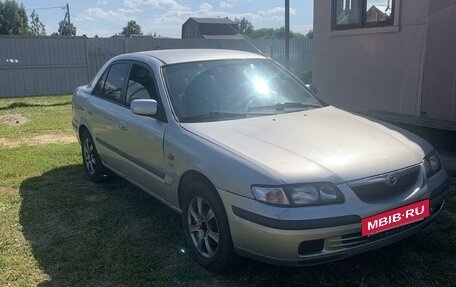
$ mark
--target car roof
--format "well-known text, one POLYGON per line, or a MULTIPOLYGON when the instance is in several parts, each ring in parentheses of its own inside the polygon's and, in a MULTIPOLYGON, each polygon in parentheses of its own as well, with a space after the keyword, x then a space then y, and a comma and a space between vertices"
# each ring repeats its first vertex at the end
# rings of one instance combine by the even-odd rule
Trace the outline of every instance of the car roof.
POLYGON ((153 57, 159 60, 165 64, 170 64, 190 62, 213 60, 240 59, 264 59, 265 57, 261 55, 243 51, 232 50, 218 49, 170 49, 168 50, 158 50, 139 52, 123 55, 126 57, 135 55, 136 56, 146 56, 153 57))

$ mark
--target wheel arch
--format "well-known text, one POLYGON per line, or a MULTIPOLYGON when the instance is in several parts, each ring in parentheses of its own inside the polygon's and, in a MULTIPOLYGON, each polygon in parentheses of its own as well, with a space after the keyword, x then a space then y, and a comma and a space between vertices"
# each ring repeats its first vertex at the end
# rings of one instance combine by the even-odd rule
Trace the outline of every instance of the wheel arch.
MULTIPOLYGON (((182 211, 182 220, 184 231, 185 240, 189 246, 190 250, 197 262, 207 269, 214 272, 222 272, 233 267, 237 260, 237 256, 234 250, 234 246, 231 233, 231 229, 226 210, 223 202, 213 183, 201 172, 193 170, 189 170, 184 173, 179 182, 179 206, 186 205, 182 211), (211 257, 205 258, 202 251, 198 251, 195 241, 192 239, 189 228, 190 223, 188 219, 189 213, 188 209, 191 203, 192 197, 185 198, 185 188, 186 184, 195 182, 202 183, 210 189, 204 191, 193 188, 188 191, 193 195, 198 194, 206 200, 214 215, 216 221, 218 238, 217 243, 217 248, 211 257)), ((206 217, 199 211, 200 216, 206 217)), ((200 183, 199 188, 202 188, 200 183)))
POLYGON ((88 129, 86 125, 82 124, 81 124, 78 129, 78 136, 80 140, 80 142, 82 142, 82 138, 83 132, 87 131, 87 133, 88 131, 90 135, 91 134, 89 129, 88 129))
POLYGON ((215 192, 217 197, 221 200, 220 197, 216 191, 216 189, 213 183, 202 173, 198 171, 194 170, 189 170, 184 173, 180 178, 178 186, 178 196, 179 208, 182 209, 183 198, 185 187, 185 186, 191 182, 199 181, 200 182, 206 184, 215 192))

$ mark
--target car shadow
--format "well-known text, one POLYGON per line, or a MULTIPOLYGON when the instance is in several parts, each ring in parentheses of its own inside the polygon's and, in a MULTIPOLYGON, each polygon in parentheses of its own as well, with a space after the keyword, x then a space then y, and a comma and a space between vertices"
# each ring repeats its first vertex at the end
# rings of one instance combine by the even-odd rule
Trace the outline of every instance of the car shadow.
POLYGON ((20 212, 20 222, 25 236, 40 267, 50 278, 38 286, 223 286, 294 286, 305 285, 340 286, 441 285, 446 283, 456 264, 455 198, 446 210, 431 226, 410 238, 388 247, 334 263, 313 267, 288 268, 270 265, 245 259, 233 270, 219 275, 210 273, 199 267, 190 257, 184 243, 180 216, 164 205, 125 181, 116 177, 111 181, 101 184, 90 183, 85 176, 82 165, 72 165, 51 170, 39 176, 27 179, 20 186, 22 201, 20 212))
POLYGON ((184 247, 180 216, 167 207, 122 179, 115 177, 111 181, 100 184, 95 184, 88 181, 82 165, 70 165, 49 171, 39 176, 27 179, 20 185, 20 193, 22 200, 20 211, 20 221, 24 235, 31 247, 35 258, 40 266, 50 279, 38 286, 151 286, 150 282, 172 282, 178 278, 186 278, 178 273, 182 269, 195 270, 188 254, 181 253, 184 247))

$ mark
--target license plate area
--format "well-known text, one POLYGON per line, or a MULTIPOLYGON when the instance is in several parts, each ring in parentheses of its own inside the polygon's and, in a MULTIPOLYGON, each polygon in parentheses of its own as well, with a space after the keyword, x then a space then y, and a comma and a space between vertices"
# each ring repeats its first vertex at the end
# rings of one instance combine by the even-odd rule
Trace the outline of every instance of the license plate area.
POLYGON ((410 224, 415 222, 420 221, 426 218, 430 215, 430 200, 426 199, 412 204, 401 207, 362 219, 362 236, 370 236, 396 228, 402 226, 410 224))

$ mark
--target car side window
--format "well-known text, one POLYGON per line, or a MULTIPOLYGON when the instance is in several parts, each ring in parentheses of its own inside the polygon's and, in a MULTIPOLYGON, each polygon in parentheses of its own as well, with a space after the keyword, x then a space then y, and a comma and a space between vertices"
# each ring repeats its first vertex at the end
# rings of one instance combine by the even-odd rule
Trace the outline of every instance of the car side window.
POLYGON ((167 120, 164 109, 163 104, 159 95, 153 73, 150 70, 143 66, 138 64, 133 64, 128 81, 126 96, 126 105, 129 106, 133 100, 142 99, 152 99, 157 101, 158 105, 158 109, 157 114, 153 117, 162 122, 167 122, 167 120))
POLYGON ((107 69, 100 78, 95 86, 92 91, 92 95, 98 96, 101 97, 102 95, 104 85, 106 81, 106 77, 109 69, 107 69))
POLYGON ((122 90, 131 64, 123 63, 119 63, 117 64, 113 64, 110 69, 105 82, 103 90, 102 97, 115 102, 122 103, 122 90))
POLYGON ((126 103, 128 107, 133 100, 142 99, 151 99, 158 100, 155 83, 152 75, 150 71, 146 68, 140 65, 133 64, 128 82, 127 90, 126 103))

